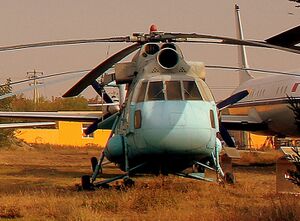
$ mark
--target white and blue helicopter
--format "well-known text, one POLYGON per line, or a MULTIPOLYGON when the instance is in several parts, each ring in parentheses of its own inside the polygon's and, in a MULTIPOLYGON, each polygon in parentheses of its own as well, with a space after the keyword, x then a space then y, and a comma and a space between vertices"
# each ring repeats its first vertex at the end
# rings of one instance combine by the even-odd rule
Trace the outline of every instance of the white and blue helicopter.
POLYGON ((219 157, 222 147, 218 135, 219 133, 229 147, 235 147, 234 142, 226 129, 219 120, 219 111, 245 98, 248 94, 247 90, 241 91, 216 104, 209 88, 205 82, 205 65, 201 62, 190 62, 185 60, 177 42, 210 43, 251 46, 273 48, 300 54, 300 50, 296 48, 283 46, 262 41, 241 40, 232 38, 192 33, 167 33, 157 31, 156 26, 152 25, 149 34, 136 33, 131 36, 106 38, 86 40, 78 40, 51 42, 5 47, 0 48, 0 51, 11 50, 33 47, 100 42, 123 42, 134 43, 113 55, 100 64, 85 76, 67 92, 62 97, 78 96, 84 89, 91 85, 103 98, 106 103, 111 103, 102 116, 64 115, 45 113, 16 113, 4 112, 0 113, 0 117, 29 118, 64 120, 77 120, 94 122, 84 131, 89 134, 98 129, 111 129, 111 135, 99 158, 92 158, 93 176, 82 176, 82 189, 90 189, 94 187, 102 187, 118 179, 123 179, 126 186, 134 183, 129 176, 136 173, 175 174, 181 176, 202 180, 211 181, 204 173, 205 169, 214 170, 217 174, 217 180, 226 179, 226 175, 221 169, 219 157), (102 170, 103 163, 105 158, 117 165, 124 173, 115 177, 96 182, 97 177, 102 170), (126 85, 127 90, 126 95, 124 86, 121 92, 120 105, 115 105, 103 88, 113 80, 119 85, 126 85), (135 51, 137 51, 131 62, 118 62, 135 51), (184 172, 185 169, 193 166, 197 168, 197 173, 184 172), (115 71, 112 75, 105 72, 113 66, 115 71), (96 81, 101 76, 101 82, 96 81))

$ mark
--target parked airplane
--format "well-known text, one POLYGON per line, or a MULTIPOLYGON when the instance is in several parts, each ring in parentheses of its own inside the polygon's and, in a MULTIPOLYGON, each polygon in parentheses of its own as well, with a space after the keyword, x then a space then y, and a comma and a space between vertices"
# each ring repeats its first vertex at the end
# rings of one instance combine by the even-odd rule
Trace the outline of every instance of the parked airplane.
MULTIPOLYGON (((244 70, 240 72, 239 76, 240 84, 233 93, 237 93, 240 91, 248 90, 250 95, 246 97, 228 108, 228 114, 222 114, 222 123, 227 129, 234 130, 246 130, 251 131, 257 134, 266 135, 275 135, 279 137, 283 137, 287 136, 292 137, 300 137, 300 76, 280 76, 276 75, 258 78, 254 78, 247 69, 249 69, 244 46, 239 46, 239 62, 244 70)), ((296 27, 266 40, 267 42, 276 44, 287 47, 298 48, 297 44, 300 43, 300 26, 296 27)), ((239 8, 236 4, 236 14, 238 38, 242 40, 243 38, 243 34, 239 10, 239 8)))
MULTIPOLYGON (((124 184, 133 184, 128 175, 139 172, 148 173, 170 173, 192 178, 210 181, 203 172, 206 169, 215 170, 219 178, 226 177, 220 166, 219 157, 222 146, 217 136, 219 130, 218 111, 235 103, 248 95, 248 90, 243 90, 238 92, 216 105, 210 90, 205 82, 205 65, 201 62, 190 62, 185 60, 181 51, 176 42, 206 43, 205 39, 215 40, 217 44, 234 44, 273 48, 298 53, 299 55, 300 50, 292 48, 269 44, 263 41, 251 41, 215 36, 198 34, 172 33, 158 32, 155 26, 151 26, 149 34, 136 33, 132 36, 97 39, 97 42, 129 42, 133 44, 111 56, 91 71, 69 90, 63 97, 76 96, 91 84, 98 93, 103 90, 104 85, 95 80, 101 76, 105 78, 105 72, 114 65, 115 72, 112 79, 118 84, 127 84, 127 95, 124 103, 120 98, 120 109, 111 109, 92 123, 84 133, 88 134, 98 129, 111 129, 111 135, 97 163, 93 165, 94 169, 92 179, 88 176, 82 176, 82 187, 88 189, 92 186, 102 186, 118 179, 124 179, 124 184), (102 164, 105 157, 112 162, 117 164, 125 173, 119 176, 95 183, 96 178, 102 169, 102 164), (138 49, 131 62, 117 63, 122 59, 138 49), (199 173, 184 172, 185 169, 194 165, 198 165, 199 173)), ((232 147, 233 142, 226 129, 222 126, 221 135, 228 145, 232 147)), ((0 113, 1 117, 26 117, 30 116, 25 113, 18 114, 17 113, 0 113)), ((30 47, 51 45, 56 44, 61 46, 62 42, 31 44, 30 47)), ((6 47, 7 50, 17 49, 29 47, 27 44, 19 46, 6 47)), ((103 96, 106 102, 113 103, 112 99, 108 96, 103 96)), ((47 116, 42 116, 38 113, 36 117, 41 118, 47 116)), ((63 43, 70 44, 70 40, 63 43)), ((30 117, 34 117, 33 112, 30 117)))

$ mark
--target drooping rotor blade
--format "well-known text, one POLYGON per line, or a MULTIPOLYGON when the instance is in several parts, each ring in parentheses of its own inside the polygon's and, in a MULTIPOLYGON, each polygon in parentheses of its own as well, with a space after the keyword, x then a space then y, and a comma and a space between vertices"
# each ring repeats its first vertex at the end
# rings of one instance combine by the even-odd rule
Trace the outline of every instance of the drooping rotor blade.
POLYGON ((279 46, 291 48, 296 48, 300 51, 300 47, 294 45, 298 45, 296 44, 300 43, 300 25, 296 27, 295 27, 277 35, 270 38, 265 41, 269 43, 270 44, 277 45, 279 46))
POLYGON ((0 47, 0 52, 3 51, 9 51, 31 48, 49 47, 56 46, 68 45, 87 44, 95 43, 108 42, 128 42, 130 41, 130 37, 128 36, 124 36, 126 37, 119 37, 103 38, 87 39, 71 40, 51 41, 41 42, 37 43, 23 44, 8 46, 0 47))
POLYGON ((219 130, 220 134, 222 137, 222 138, 228 147, 236 147, 235 143, 231 137, 228 131, 220 121, 219 126, 219 130))
POLYGON ((113 115, 109 114, 103 116, 103 120, 100 118, 93 122, 89 127, 85 129, 84 133, 87 135, 91 134, 92 133, 98 129, 112 129, 113 125, 119 114, 119 112, 118 112, 114 114, 113 115))
POLYGON ((141 47, 141 44, 137 43, 136 43, 118 52, 107 59, 95 68, 84 77, 78 82, 68 91, 62 96, 65 97, 70 97, 79 95, 82 91, 90 85, 100 76, 106 71, 110 68, 116 63, 123 59, 125 57, 141 47))
MULTIPOLYGON (((244 90, 234 94, 216 105, 219 110, 221 110, 239 101, 248 95, 250 93, 246 90, 244 90)), ((229 133, 222 123, 221 121, 219 124, 219 130, 222 137, 228 147, 235 147, 235 144, 229 133)))
POLYGON ((102 113, 94 113, 96 112, 88 113, 78 113, 58 112, 13 112, 1 111, 0 114, 0 118, 6 118, 23 119, 30 120, 28 119, 35 120, 45 120, 50 121, 48 120, 57 121, 65 121, 84 122, 93 122, 98 119, 101 114, 102 113))
POLYGON ((244 90, 239 92, 235 94, 234 94, 217 104, 217 107, 220 111, 221 110, 239 101, 248 95, 250 93, 246 90, 244 90))
POLYGON ((26 128, 31 127, 29 128, 36 127, 45 127, 57 125, 56 124, 55 122, 25 122, 27 123, 22 122, 18 123, 19 122, 15 122, 13 123, 1 123, 0 126, 1 129, 8 128, 26 128))
POLYGON ((108 95, 104 89, 105 88, 101 85, 95 80, 94 80, 92 84, 92 86, 97 93, 102 97, 104 98, 102 99, 106 102, 104 103, 113 103, 113 101, 109 95, 108 95))
POLYGON ((287 72, 272 70, 261 69, 253 68, 246 68, 230 66, 216 65, 205 65, 206 68, 209 69, 234 70, 239 70, 255 72, 262 73, 272 74, 279 75, 284 75, 295 76, 300 77, 300 72, 287 72))
POLYGON ((223 44, 234 45, 241 45, 259 47, 271 48, 290 52, 300 54, 300 49, 296 48, 290 48, 279 45, 270 44, 270 43, 262 41, 246 40, 244 40, 232 38, 227 37, 210 35, 193 33, 164 33, 161 37, 161 41, 166 41, 166 40, 178 42, 182 42, 201 43, 223 44), (200 39, 198 40, 189 40, 191 39, 200 39))

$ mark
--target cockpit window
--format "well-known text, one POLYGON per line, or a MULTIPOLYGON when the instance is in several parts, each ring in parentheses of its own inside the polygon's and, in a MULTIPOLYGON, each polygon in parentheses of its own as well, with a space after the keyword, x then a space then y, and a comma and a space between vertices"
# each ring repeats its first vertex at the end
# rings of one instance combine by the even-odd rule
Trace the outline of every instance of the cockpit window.
POLYGON ((184 94, 185 100, 202 100, 202 97, 196 84, 194 81, 183 81, 184 94))
POLYGON ((211 94, 207 90, 205 83, 192 81, 168 80, 170 81, 142 81, 140 87, 140 88, 137 92, 134 99, 137 103, 146 101, 169 100, 169 101, 174 100, 201 100, 206 99, 204 100, 209 100, 213 99, 211 94))
POLYGON ((148 100, 164 100, 163 86, 163 82, 162 81, 158 81, 156 82, 151 82, 149 83, 148 94, 148 100))
POLYGON ((142 82, 139 92, 138 99, 137 97, 137 102, 143 102, 144 100, 147 86, 147 82, 145 81, 143 82, 142 82))
POLYGON ((166 86, 166 94, 167 100, 180 100, 184 99, 182 97, 180 81, 167 81, 165 82, 166 86))

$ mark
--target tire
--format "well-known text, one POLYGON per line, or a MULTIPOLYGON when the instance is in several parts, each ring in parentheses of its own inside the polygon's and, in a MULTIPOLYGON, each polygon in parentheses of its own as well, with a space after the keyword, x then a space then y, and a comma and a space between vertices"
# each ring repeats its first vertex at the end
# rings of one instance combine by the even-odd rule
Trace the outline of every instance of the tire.
POLYGON ((81 177, 81 182, 83 191, 84 190, 92 190, 92 186, 90 181, 90 177, 89 175, 85 175, 81 177))

